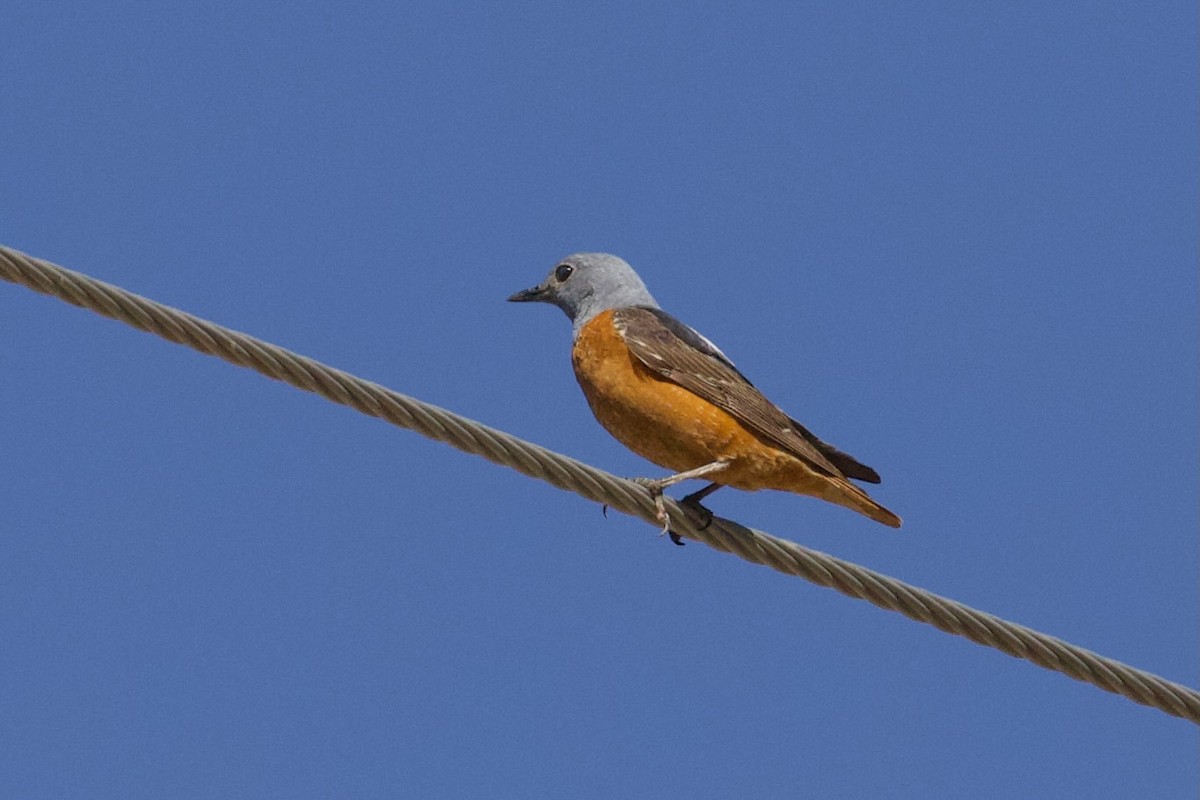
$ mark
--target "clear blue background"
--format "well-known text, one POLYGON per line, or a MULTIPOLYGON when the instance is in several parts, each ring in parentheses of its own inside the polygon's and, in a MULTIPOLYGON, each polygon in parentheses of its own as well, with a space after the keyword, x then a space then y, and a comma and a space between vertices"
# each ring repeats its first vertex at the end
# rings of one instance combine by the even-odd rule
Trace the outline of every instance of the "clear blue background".
MULTIPOLYGON (((610 250, 633 262, 663 305, 717 342, 780 405, 884 474, 875 496, 906 518, 900 533, 804 497, 723 492, 711 498, 718 513, 868 566, 1184 683, 1197 684, 1197 16, 1194 3, 838 3, 564 6, 560 4, 10 3, 0 13, 0 241, 301 352, 622 474, 662 474, 612 441, 592 419, 570 373, 568 324, 555 309, 504 304, 572 250, 610 250)), ((1197 727, 898 616, 694 544, 677 549, 644 524, 436 443, 16 286, 0 289, 0 797, 1193 797, 1198 780, 1197 727)))

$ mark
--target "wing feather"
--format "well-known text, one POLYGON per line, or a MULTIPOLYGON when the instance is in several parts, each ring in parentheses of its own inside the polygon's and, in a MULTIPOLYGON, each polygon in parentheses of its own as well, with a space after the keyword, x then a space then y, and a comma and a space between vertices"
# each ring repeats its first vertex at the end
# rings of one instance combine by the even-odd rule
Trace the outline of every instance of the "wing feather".
POLYGON ((849 456, 819 440, 763 396, 723 353, 698 333, 659 309, 642 307, 628 307, 616 310, 613 320, 633 355, 648 368, 728 412, 765 441, 805 461, 822 472, 841 478, 849 476, 878 483, 878 475, 849 456))

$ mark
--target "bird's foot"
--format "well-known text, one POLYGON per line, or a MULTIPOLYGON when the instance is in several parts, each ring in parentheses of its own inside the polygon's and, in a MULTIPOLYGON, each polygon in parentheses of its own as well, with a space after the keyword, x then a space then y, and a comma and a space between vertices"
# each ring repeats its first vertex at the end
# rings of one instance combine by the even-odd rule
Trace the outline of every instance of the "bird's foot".
MULTIPOLYGON (((684 546, 684 543, 679 535, 669 529, 669 519, 665 507, 662 488, 655 489, 652 485, 652 479, 634 478, 630 479, 648 488, 655 497, 656 505, 656 520, 664 526, 660 535, 667 534, 673 543, 679 546, 684 546)), ((608 504, 603 504, 602 509, 602 515, 607 517, 608 504)), ((711 522, 711 513, 709 521, 711 522)), ((707 527, 707 522, 704 527, 707 527)))
POLYGON ((712 511, 700 503, 700 499, 696 497, 699 492, 686 496, 679 501, 681 505, 686 505, 695 510, 701 517, 704 522, 700 526, 700 530, 705 530, 711 525, 714 518, 714 515, 712 511))
MULTIPOLYGON (((703 477, 725 470, 729 465, 729 461, 719 460, 702 466, 659 479, 633 478, 634 482, 648 489, 655 503, 655 519, 662 527, 662 533, 667 534, 676 545, 684 545, 679 535, 670 530, 663 492, 665 488, 685 480, 703 477)), ((712 514, 698 502, 721 486, 714 483, 684 498, 682 502, 687 503, 699 509, 707 518, 702 530, 712 523, 712 514)))
POLYGON ((634 482, 646 488, 652 495, 655 505, 655 519, 662 527, 660 535, 667 535, 676 546, 685 546, 680 535, 670 529, 670 520, 665 506, 664 491, 665 487, 670 484, 661 479, 633 478, 634 482))
POLYGON ((673 539, 678 538, 669 530, 669 517, 666 510, 664 495, 664 490, 668 484, 661 479, 639 478, 633 478, 632 481, 644 487, 650 492, 655 504, 655 519, 662 527, 662 534, 671 534, 673 539))
POLYGON ((701 530, 707 529, 712 523, 714 516, 711 510, 710 510, 699 502, 720 488, 723 484, 715 483, 710 483, 709 485, 682 498, 679 503, 693 507, 702 517, 705 523, 701 526, 701 530))

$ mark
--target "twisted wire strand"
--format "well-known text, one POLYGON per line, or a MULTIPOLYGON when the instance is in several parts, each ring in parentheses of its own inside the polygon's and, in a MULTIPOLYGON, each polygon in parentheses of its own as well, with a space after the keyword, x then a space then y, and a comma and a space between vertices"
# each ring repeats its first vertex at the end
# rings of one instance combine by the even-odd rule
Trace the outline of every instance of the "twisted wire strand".
MULTIPOLYGON (((64 268, 0 245, 0 278, 87 309, 339 403, 537 478, 656 525, 653 500, 645 488, 576 460, 276 346, 64 268)), ((840 592, 1049 669, 1200 725, 1200 692, 857 565, 715 516, 707 526, 697 511, 667 499, 672 531, 718 550, 840 592)))

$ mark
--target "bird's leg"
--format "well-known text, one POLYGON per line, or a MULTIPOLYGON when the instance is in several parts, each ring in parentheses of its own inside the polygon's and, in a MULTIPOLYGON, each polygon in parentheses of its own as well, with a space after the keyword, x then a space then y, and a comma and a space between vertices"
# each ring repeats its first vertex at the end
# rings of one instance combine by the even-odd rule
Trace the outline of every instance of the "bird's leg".
POLYGON ((680 503, 699 505, 702 500, 722 487, 724 484, 714 482, 703 488, 680 499, 680 503))
MULTIPOLYGON (((677 535, 670 531, 663 493, 666 488, 682 481, 691 479, 704 477, 713 473, 726 469, 729 465, 729 461, 719 460, 696 468, 658 479, 638 478, 632 479, 649 490, 654 499, 656 511, 656 519, 663 527, 663 533, 671 535, 672 540, 677 544, 682 544, 677 535)), ((702 497, 716 490, 711 487, 707 487, 694 494, 702 497)))

